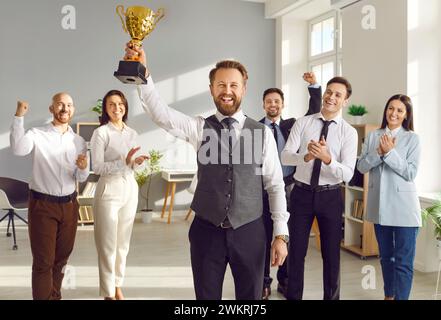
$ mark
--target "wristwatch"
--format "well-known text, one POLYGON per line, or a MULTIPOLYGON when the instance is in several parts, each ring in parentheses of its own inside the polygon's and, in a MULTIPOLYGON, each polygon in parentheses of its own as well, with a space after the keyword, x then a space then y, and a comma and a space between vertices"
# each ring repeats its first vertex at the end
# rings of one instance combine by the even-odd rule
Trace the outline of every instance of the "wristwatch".
POLYGON ((289 242, 289 236, 287 235, 278 235, 274 237, 276 238, 274 239, 279 239, 283 240, 286 244, 289 242))

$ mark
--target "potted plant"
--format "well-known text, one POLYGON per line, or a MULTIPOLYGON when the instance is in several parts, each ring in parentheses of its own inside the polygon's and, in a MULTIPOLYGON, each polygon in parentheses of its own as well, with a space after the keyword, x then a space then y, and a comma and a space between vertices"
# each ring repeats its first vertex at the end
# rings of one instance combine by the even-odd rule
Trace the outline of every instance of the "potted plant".
POLYGON ((423 220, 425 223, 429 217, 432 222, 433 222, 435 228, 434 229, 434 233, 436 240, 437 238, 438 256, 441 261, 441 198, 439 198, 430 206, 422 210, 422 214, 423 220))
POLYGON ((149 206, 149 194, 153 175, 157 174, 161 169, 160 164, 160 160, 163 156, 163 154, 156 150, 150 150, 148 154, 149 158, 146 162, 146 166, 143 170, 135 172, 135 178, 138 184, 141 196, 145 201, 145 207, 141 210, 143 222, 147 223, 151 221, 152 214, 152 210, 149 206), (144 185, 146 185, 145 190, 146 188, 145 194, 141 191, 144 185))
POLYGON ((97 113, 98 115, 99 120, 101 120, 102 112, 102 104, 103 100, 101 99, 99 99, 95 102, 97 103, 93 106, 92 107, 92 111, 97 113))
POLYGON ((352 116, 354 124, 361 124, 365 114, 367 113, 366 107, 363 105, 357 105, 353 104, 349 106, 348 110, 348 114, 352 116))

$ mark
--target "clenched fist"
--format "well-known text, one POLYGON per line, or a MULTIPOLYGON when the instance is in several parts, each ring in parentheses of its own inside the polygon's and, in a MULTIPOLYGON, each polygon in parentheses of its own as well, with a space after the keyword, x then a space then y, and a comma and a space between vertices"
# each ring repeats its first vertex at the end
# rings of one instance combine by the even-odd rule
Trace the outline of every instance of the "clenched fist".
POLYGON ((15 116, 20 117, 22 117, 28 112, 29 108, 29 103, 24 101, 17 101, 17 107, 16 111, 15 116))
POLYGON ((316 77, 314 73, 315 72, 307 72, 303 74, 303 79, 311 85, 313 85, 317 83, 316 77))

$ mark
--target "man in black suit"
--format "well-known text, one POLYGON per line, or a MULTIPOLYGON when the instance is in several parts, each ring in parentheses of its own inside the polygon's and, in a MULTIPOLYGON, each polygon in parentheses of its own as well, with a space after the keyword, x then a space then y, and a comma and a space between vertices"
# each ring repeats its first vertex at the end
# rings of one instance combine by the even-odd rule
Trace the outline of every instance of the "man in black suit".
MULTIPOLYGON (((296 118, 282 119, 281 114, 284 107, 284 95, 281 89, 275 88, 269 88, 263 92, 263 107, 267 116, 263 118, 259 121, 272 129, 277 144, 279 156, 285 145, 285 143, 296 120, 296 118)), ((273 279, 270 276, 270 253, 273 229, 273 223, 270 212, 268 195, 264 190, 263 197, 263 218, 265 226, 267 238, 267 245, 262 299, 267 300, 271 292, 271 284, 273 279)), ((316 78, 314 72, 308 72, 303 75, 304 80, 309 83, 308 91, 310 95, 309 108, 305 116, 320 112, 321 102, 321 88, 316 82, 316 78)), ((287 259, 281 267, 280 265, 277 273, 278 285, 277 290, 285 296, 288 280, 288 276, 287 259)), ((288 205, 289 195, 293 185, 293 176, 296 168, 292 166, 282 166, 288 205)))

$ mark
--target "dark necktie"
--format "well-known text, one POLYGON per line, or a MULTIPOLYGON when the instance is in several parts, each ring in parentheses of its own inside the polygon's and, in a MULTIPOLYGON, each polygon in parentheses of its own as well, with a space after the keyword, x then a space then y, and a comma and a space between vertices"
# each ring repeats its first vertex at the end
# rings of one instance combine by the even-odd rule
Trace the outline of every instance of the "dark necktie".
POLYGON ((276 142, 277 150, 278 148, 278 139, 277 124, 273 122, 272 124, 271 122, 272 131, 273 129, 274 138, 276 142))
MULTIPOLYGON (((311 174, 310 186, 313 188, 317 187, 318 185, 321 167, 322 161, 319 159, 315 159, 314 161, 312 175, 311 174)), ((328 134, 328 129, 331 122, 333 122, 332 120, 330 121, 326 121, 322 119, 321 119, 323 122, 323 126, 322 130, 320 134, 319 140, 321 140, 322 135, 326 141, 326 139, 328 134)))
POLYGON ((234 130, 232 125, 236 120, 230 117, 226 117, 228 118, 225 118, 220 122, 224 123, 227 128, 228 132, 229 150, 231 156, 232 149, 234 144, 234 139, 236 138, 234 130), (233 130, 233 132, 230 131, 233 130))

